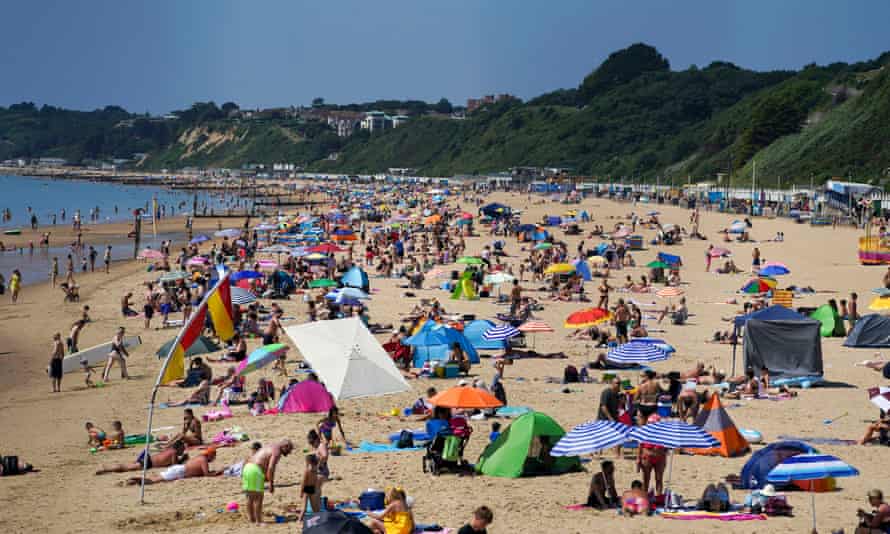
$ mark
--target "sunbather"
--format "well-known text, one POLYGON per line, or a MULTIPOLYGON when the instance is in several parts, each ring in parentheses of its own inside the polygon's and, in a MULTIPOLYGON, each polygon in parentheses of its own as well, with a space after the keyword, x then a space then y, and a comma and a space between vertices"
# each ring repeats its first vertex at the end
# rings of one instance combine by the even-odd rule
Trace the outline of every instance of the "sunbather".
MULTIPOLYGON (((178 441, 173 443, 171 447, 160 452, 149 455, 148 468, 154 468, 167 467, 181 463, 187 460, 188 456, 184 454, 185 448, 185 443, 178 441)), ((109 473, 117 473, 142 470, 144 466, 145 451, 143 449, 134 462, 101 467, 94 474, 99 475, 109 473)))
MULTIPOLYGON (((210 447, 199 455, 190 459, 183 464, 172 465, 157 475, 150 475, 145 477, 144 481, 146 485, 155 483, 170 482, 187 478, 219 476, 223 474, 223 471, 212 471, 209 464, 216 458, 216 448, 210 447)), ((142 477, 133 477, 126 481, 126 485, 135 485, 139 484, 143 481, 142 477)))

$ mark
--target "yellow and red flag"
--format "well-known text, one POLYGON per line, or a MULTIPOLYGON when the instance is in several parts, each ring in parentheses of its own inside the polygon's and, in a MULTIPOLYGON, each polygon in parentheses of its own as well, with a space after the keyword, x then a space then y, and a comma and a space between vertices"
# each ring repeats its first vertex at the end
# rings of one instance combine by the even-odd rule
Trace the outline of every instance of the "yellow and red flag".
POLYGON ((203 331, 204 327, 207 310, 206 303, 202 303, 190 316, 188 322, 184 326, 182 331, 174 344, 168 357, 161 377, 158 383, 167 384, 173 381, 185 378, 185 355, 187 350, 200 336, 203 331))
POLYGON ((216 285, 207 296, 206 300, 207 306, 215 332, 221 341, 229 341, 234 335, 234 321, 231 298, 230 275, 226 274, 216 285))

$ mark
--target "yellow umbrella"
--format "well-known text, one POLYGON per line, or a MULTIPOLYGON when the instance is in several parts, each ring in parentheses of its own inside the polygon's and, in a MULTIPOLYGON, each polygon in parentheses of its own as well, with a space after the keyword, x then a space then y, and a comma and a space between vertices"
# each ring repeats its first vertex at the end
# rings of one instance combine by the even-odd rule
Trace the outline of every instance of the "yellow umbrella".
POLYGON ((600 256, 592 256, 587 259, 587 260, 590 264, 595 265, 602 265, 607 263, 604 257, 600 256))
POLYGON ((545 274, 565 274, 570 273, 575 271, 575 267, 568 263, 559 263, 550 265, 545 271, 545 274))
POLYGON ((879 311, 890 310, 890 297, 877 297, 869 304, 868 309, 874 311, 879 311))

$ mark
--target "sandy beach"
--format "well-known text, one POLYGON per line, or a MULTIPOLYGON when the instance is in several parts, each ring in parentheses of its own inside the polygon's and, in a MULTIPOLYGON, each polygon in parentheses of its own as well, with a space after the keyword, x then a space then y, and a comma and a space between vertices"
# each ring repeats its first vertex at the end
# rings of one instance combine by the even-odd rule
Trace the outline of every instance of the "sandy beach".
MULTIPOLYGON (((24 287, 18 304, 11 304, 8 293, 0 298, 0 427, 5 429, 1 453, 19 455, 41 470, 38 474, 0 479, 0 528, 5 532, 247 532, 253 530, 241 514, 218 512, 230 501, 244 502, 239 479, 224 477, 181 481, 147 487, 145 506, 138 503, 138 487, 120 487, 127 474, 93 475, 101 464, 134 461, 138 448, 90 454, 83 422, 91 421, 108 430, 112 420, 121 420, 127 433, 145 432, 148 400, 160 363, 154 352, 177 334, 176 328, 143 331, 141 319, 121 319, 118 301, 128 290, 139 296, 142 283, 157 278, 139 261, 114 262, 111 273, 78 274, 81 303, 63 303, 60 291, 42 283, 24 287), (110 383, 101 388, 85 389, 81 373, 65 375, 60 394, 52 394, 46 370, 55 331, 65 336, 83 305, 90 305, 93 320, 81 334, 81 348, 109 341, 118 325, 144 340, 127 361, 133 380, 123 382, 115 368, 110 383)), ((346 454, 330 459, 335 479, 324 486, 330 500, 356 498, 364 489, 401 486, 415 499, 414 514, 420 522, 460 528, 480 503, 492 507, 496 518, 489 532, 704 532, 718 527, 727 532, 810 532, 810 493, 790 493, 796 517, 734 523, 620 517, 613 512, 567 511, 563 507, 584 501, 595 461, 586 465, 588 472, 549 477, 511 479, 424 474, 421 469, 422 451, 388 454, 346 454)), ((795 299, 794 306, 814 306, 858 292, 860 313, 866 314, 872 288, 880 286, 884 268, 859 266, 856 254, 858 231, 850 228, 812 227, 783 219, 753 218, 752 243, 724 243, 717 231, 728 226, 735 216, 702 211, 700 230, 710 239, 632 252, 639 267, 613 272, 611 284, 618 287, 629 273, 636 281, 659 250, 682 256, 685 266, 681 273, 691 314, 689 324, 679 326, 647 320, 652 335, 666 339, 678 350, 670 360, 653 365, 658 372, 690 370, 697 361, 730 371, 732 347, 707 342, 716 330, 726 330, 745 297, 735 294, 749 276, 705 273, 704 258, 708 243, 729 248, 741 270, 750 270, 752 248, 758 246, 764 259, 785 262, 793 273, 781 279, 782 285, 812 286, 818 293, 795 299), (779 232, 784 232, 785 242, 768 242, 779 232)), ((804 390, 788 401, 723 401, 737 426, 761 431, 767 444, 781 437, 859 439, 878 410, 868 401, 866 389, 882 382, 880 374, 853 364, 873 357, 874 350, 844 348, 840 338, 822 338, 826 386, 804 390)), ((572 384, 571 393, 559 393, 560 385, 545 382, 545 377, 561 377, 567 363, 580 367, 600 352, 568 337, 562 321, 569 313, 593 304, 548 301, 537 316, 555 328, 556 333, 536 335, 537 350, 564 351, 569 359, 524 359, 507 368, 505 386, 511 405, 527 406, 550 415, 567 429, 594 417, 603 384, 572 384)), ((886 447, 817 445, 818 450, 837 456, 860 470, 862 476, 837 480, 840 491, 816 494, 820 531, 844 527, 852 533, 858 508, 867 508, 866 493, 871 487, 890 491, 890 471, 882 467, 890 455, 886 447)), ((241 405, 232 419, 204 424, 206 437, 236 426, 263 443, 288 436, 298 449, 279 465, 279 490, 266 497, 266 514, 282 514, 298 501, 306 434, 321 417, 315 413, 252 418, 241 405)), ((431 385, 443 391, 457 380, 410 380, 412 392, 340 403, 347 438, 381 442, 390 433, 423 425, 380 414, 409 406, 431 385)), ((490 299, 453 301, 440 289, 424 289, 407 298, 401 280, 372 278, 371 321, 398 324, 401 315, 422 298, 438 297, 447 310, 490 318, 503 309, 490 299)), ((698 497, 705 486, 738 471, 751 455, 734 458, 677 455, 673 464, 672 488, 687 498, 698 497)), ((662 211, 661 222, 688 226, 689 211, 672 206, 622 203, 601 199, 587 199, 571 208, 586 209, 594 219, 583 230, 597 223, 609 228, 630 212, 662 211)), ((525 195, 495 193, 486 198, 524 210, 522 222, 537 222, 545 215, 563 214, 569 207, 554 203, 529 203, 525 195)), ((128 223, 89 226, 88 243, 127 235, 128 223)), ((465 456, 475 462, 487 441, 491 422, 477 422, 465 456)), ((630 457, 615 464, 619 493, 639 476, 630 457)), ((247 445, 218 450, 217 470, 247 456, 247 445)), ((281 304, 293 324, 306 321, 306 306, 295 296, 281 304)), ((182 409, 157 409, 154 427, 180 425, 182 409)), ((467 254, 477 254, 495 238, 484 234, 467 240, 467 254)), ((180 388, 162 388, 158 401, 182 400, 188 393, 180 388)), ((668 299, 633 294, 645 313, 668 299)), ((489 383, 494 370, 488 358, 471 371, 489 383)), ((506 248, 511 263, 527 255, 511 237, 506 248)), ((266 524, 269 532, 299 532, 298 523, 266 524)), ((216 219, 197 219, 194 233, 218 228, 216 219)), ((265 369, 249 377, 251 387, 260 376, 272 377, 280 388, 284 379, 265 369)), ((182 219, 164 220, 161 231, 183 231, 182 219)), ((40 231, 4 240, 7 244, 38 240, 40 231)), ((555 234, 574 250, 581 237, 555 234)), ((59 228, 52 236, 63 242, 73 237, 59 228)), ((240 227, 244 221, 228 218, 222 227, 240 227)), ((290 350, 289 369, 299 358, 299 351, 290 350)), ((529 290, 545 285, 528 281, 522 283, 529 290)), ((746 492, 733 490, 734 501, 742 500, 746 492)), ((638 372, 620 373, 636 383, 638 372)), ((588 294, 595 294, 596 282, 587 283, 588 294)), ((247 350, 257 347, 260 340, 251 339, 247 350)), ((545 292, 528 294, 547 301, 545 292)), ((223 374, 224 366, 216 363, 215 374, 223 374)), ((742 373, 741 354, 735 372, 742 373)), ((648 241, 654 231, 643 230, 648 241)), ((589 248, 599 241, 586 239, 589 248)))

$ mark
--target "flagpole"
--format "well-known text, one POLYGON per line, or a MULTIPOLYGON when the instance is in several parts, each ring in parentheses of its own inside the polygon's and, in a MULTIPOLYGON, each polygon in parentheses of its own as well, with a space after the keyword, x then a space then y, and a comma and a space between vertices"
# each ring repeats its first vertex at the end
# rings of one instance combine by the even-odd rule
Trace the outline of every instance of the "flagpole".
POLYGON ((190 326, 192 321, 200 314, 201 309, 207 307, 207 300, 223 282, 228 283, 229 277, 224 275, 220 280, 204 297, 199 305, 190 318, 191 320, 185 323, 172 344, 165 358, 152 391, 149 409, 147 428, 145 436, 145 446, 143 450, 143 462, 142 475, 140 485, 140 494, 139 503, 144 505, 145 483, 146 475, 150 458, 149 448, 156 397, 163 378, 168 366, 173 353, 179 345, 183 336, 190 326))

